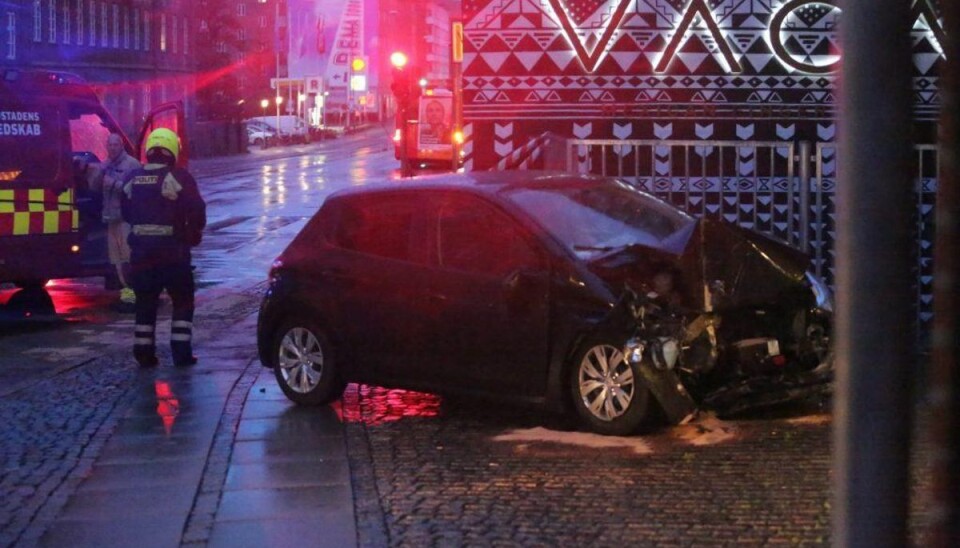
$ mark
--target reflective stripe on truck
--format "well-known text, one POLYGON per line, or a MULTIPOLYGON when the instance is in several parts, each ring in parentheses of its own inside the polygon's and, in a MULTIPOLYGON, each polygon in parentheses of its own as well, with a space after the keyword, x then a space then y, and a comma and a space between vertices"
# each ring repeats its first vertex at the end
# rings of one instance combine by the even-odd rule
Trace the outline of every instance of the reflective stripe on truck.
POLYGON ((74 193, 73 188, 59 194, 47 189, 0 189, 0 237, 9 236, 68 233, 79 229, 79 212, 74 206, 74 193))

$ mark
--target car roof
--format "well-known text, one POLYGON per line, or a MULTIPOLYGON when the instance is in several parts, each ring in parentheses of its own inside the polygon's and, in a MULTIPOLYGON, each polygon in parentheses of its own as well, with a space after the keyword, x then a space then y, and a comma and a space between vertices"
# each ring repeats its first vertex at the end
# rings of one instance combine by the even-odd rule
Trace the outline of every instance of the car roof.
POLYGON ((429 192, 447 190, 466 190, 484 194, 496 195, 506 190, 605 181, 611 178, 588 175, 548 171, 514 170, 512 171, 479 171, 463 173, 420 176, 395 180, 374 182, 367 185, 343 189, 333 193, 329 198, 336 199, 364 195, 384 194, 399 191, 420 191, 429 192))

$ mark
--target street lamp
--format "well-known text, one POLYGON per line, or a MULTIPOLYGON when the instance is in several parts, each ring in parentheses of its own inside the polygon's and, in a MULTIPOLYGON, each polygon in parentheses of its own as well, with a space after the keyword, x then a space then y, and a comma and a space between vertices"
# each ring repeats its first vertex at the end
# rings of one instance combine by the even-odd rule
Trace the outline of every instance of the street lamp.
POLYGON ((305 103, 307 96, 303 91, 297 91, 297 106, 296 110, 297 116, 297 127, 301 124, 305 118, 306 107, 305 103))
POLYGON ((397 112, 399 136, 399 147, 401 167, 401 177, 407 177, 411 175, 409 158, 407 149, 408 143, 407 131, 408 127, 407 119, 410 106, 410 70, 405 70, 408 60, 407 55, 400 51, 395 51, 390 56, 390 61, 393 67, 393 81, 390 86, 397 102, 397 112))
MULTIPOLYGON (((260 105, 262 109, 262 117, 261 122, 265 124, 266 122, 266 110, 269 105, 269 100, 265 98, 260 101, 260 105)), ((265 131, 264 134, 261 147, 264 149, 268 148, 269 144, 269 134, 265 131)))
POLYGON ((357 97, 358 93, 364 91, 366 85, 364 80, 365 76, 362 74, 366 68, 366 61, 361 57, 354 57, 351 61, 351 71, 348 84, 348 126, 352 126, 355 110, 358 115, 360 110, 357 106, 357 97))
POLYGON ((323 134, 327 126, 326 121, 327 105, 326 107, 327 99, 329 95, 329 91, 324 90, 320 99, 320 103, 321 111, 320 115, 321 121, 321 139, 323 138, 323 134))
POLYGON ((278 138, 282 138, 282 133, 280 113, 280 106, 283 102, 283 97, 279 95, 275 96, 276 112, 277 130, 278 138))

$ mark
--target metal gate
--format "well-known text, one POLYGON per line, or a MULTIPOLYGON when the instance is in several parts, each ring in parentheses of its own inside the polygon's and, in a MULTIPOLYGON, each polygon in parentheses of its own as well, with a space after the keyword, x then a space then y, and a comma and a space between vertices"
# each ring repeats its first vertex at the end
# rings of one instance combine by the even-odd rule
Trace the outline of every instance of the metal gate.
POLYGON ((809 193, 802 192, 800 181, 810 176, 806 173, 798 173, 797 168, 807 164, 797 162, 797 144, 790 142, 666 141, 646 140, 579 140, 570 142, 567 159, 568 171, 617 176, 697 216, 708 215, 717 216, 746 228, 771 235, 798 248, 805 249, 808 244, 808 232, 802 228, 809 224, 809 193))
MULTIPOLYGON (((616 176, 697 216, 709 215, 776 238, 810 254, 813 270, 830 284, 834 283, 835 225, 835 195, 838 173, 837 145, 833 143, 740 141, 588 140, 567 140, 566 167, 571 172, 616 176)), ((913 181, 916 200, 915 235, 916 296, 918 333, 925 333, 932 317, 932 278, 933 214, 939 158, 936 145, 917 145, 916 150, 916 174, 913 181)))

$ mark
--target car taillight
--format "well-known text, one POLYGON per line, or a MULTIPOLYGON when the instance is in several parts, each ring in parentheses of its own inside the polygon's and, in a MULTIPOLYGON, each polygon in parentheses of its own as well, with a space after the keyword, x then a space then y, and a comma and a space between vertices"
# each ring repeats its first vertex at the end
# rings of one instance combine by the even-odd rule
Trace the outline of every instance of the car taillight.
POLYGON ((396 128, 393 137, 393 141, 399 143, 401 139, 401 130, 398 128, 396 128))
POLYGON ((270 283, 274 282, 278 278, 280 270, 283 266, 283 261, 276 259, 271 265, 268 274, 268 279, 270 283))

